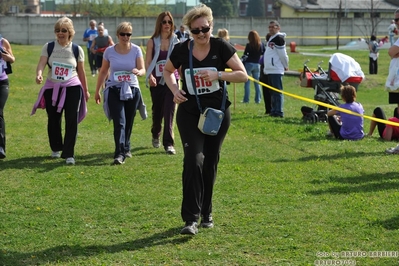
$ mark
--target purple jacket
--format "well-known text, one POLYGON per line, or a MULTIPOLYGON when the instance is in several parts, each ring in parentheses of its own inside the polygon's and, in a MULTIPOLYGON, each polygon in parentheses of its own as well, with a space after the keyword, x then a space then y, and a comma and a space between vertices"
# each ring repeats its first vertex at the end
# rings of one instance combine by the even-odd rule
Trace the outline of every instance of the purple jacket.
MULTIPOLYGON (((57 112, 61 112, 63 108, 65 102, 66 94, 67 87, 76 86, 81 86, 81 83, 77 75, 67 81, 63 82, 53 82, 49 79, 46 80, 46 82, 39 92, 38 98, 33 107, 31 115, 35 115, 37 108, 45 109, 46 106, 44 97, 43 97, 45 90, 49 89, 53 89, 52 100, 52 106, 56 105, 58 95, 60 89, 62 89, 59 102, 57 108, 57 112)), ((87 113, 87 108, 85 99, 81 99, 79 110, 78 123, 80 123, 84 119, 87 113)), ((83 87, 82 90, 83 93, 83 87)))

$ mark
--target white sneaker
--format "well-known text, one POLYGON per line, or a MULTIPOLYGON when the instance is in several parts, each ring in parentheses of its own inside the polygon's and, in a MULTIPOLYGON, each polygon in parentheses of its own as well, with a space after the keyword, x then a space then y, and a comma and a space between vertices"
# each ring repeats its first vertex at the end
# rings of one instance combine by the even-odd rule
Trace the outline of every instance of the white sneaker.
POLYGON ((399 154, 399 144, 395 147, 386 149, 385 152, 388 154, 399 154))
POLYGON ((51 158, 60 158, 61 156, 61 151, 52 151, 51 158))
POLYGON ((173 146, 168 146, 165 150, 167 154, 174 155, 176 154, 176 152, 173 146))
POLYGON ((75 161, 73 157, 68 157, 66 160, 66 164, 69 165, 74 165, 75 163, 75 161))

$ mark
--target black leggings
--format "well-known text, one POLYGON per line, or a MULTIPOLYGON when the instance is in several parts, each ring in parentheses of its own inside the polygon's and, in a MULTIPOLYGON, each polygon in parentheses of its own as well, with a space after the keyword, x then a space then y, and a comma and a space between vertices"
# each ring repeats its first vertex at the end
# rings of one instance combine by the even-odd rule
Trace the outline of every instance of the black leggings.
MULTIPOLYGON (((384 120, 386 120, 386 117, 384 111, 379 107, 378 107, 374 109, 373 113, 375 117, 384 120)), ((383 138, 383 133, 386 127, 386 125, 385 123, 381 123, 377 122, 377 126, 380 137, 383 138)), ((393 113, 393 117, 399 118, 398 109, 399 108, 395 108, 393 113)))

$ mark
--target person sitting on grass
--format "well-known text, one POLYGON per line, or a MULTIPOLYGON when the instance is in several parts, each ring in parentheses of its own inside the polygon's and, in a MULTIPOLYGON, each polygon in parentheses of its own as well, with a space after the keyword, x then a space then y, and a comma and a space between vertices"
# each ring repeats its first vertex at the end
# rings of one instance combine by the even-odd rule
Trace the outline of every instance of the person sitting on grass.
MULTIPOLYGON (((395 140, 399 140, 399 127, 383 123, 377 122, 373 120, 371 120, 370 125, 368 136, 372 136, 375 129, 377 126, 379 134, 381 138, 388 141, 395 140)), ((374 109, 373 113, 373 117, 374 117, 381 119, 386 120, 386 117, 383 111, 380 107, 378 107, 374 109)), ((389 118, 388 121, 399 123, 399 119, 398 108, 395 108, 393 115, 393 117, 389 118)))
MULTIPOLYGON (((363 126, 363 117, 345 113, 333 109, 328 111, 328 120, 330 131, 334 134, 335 138, 343 140, 359 140, 364 137, 363 126)), ((340 87, 341 98, 346 103, 338 105, 341 108, 346 109, 363 115, 364 111, 363 107, 360 103, 356 102, 356 90, 353 86, 349 85, 345 85, 340 87)))

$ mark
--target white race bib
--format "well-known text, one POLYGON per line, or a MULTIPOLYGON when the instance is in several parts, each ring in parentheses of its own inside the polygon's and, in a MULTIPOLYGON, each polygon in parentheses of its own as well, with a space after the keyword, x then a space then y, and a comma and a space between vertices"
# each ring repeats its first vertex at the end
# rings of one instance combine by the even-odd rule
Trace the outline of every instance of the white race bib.
POLYGON ((62 63, 57 62, 53 62, 52 65, 52 79, 63 81, 65 81, 69 80, 72 76, 73 65, 62 63))
POLYGON ((91 41, 93 41, 97 36, 97 34, 90 34, 89 39, 91 41))
MULTIPOLYGON (((205 67, 203 68, 193 68, 195 85, 197 92, 198 95, 207 94, 209 94, 219 90, 220 88, 218 80, 210 81, 206 81, 198 74, 196 74, 200 71, 204 70, 217 71, 217 69, 213 67, 205 67)), ((186 69, 184 74, 185 76, 186 85, 189 93, 192 95, 195 95, 194 89, 192 85, 190 72, 190 68, 186 69)))
POLYGON ((159 60, 161 61, 157 61, 156 64, 155 71, 156 77, 160 77, 162 76, 164 67, 166 63, 166 60, 159 60))
POLYGON ((114 73, 114 81, 121 82, 132 82, 134 79, 134 74, 132 72, 126 71, 117 71, 115 72, 114 73))

